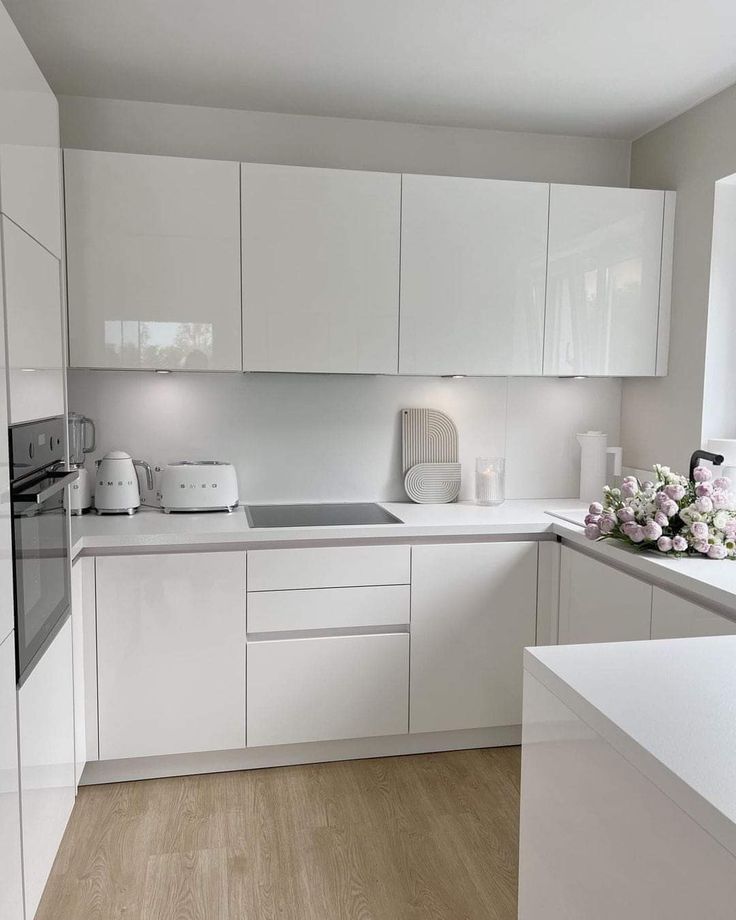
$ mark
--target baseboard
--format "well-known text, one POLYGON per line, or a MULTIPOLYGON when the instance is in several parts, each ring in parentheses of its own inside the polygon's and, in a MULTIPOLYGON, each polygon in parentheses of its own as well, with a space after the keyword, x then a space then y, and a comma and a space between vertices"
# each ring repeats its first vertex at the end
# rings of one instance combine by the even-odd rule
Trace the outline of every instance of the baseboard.
POLYGON ((521 740, 521 726, 514 725, 481 729, 320 742, 198 753, 169 755, 121 760, 87 762, 80 785, 88 785, 207 773, 260 769, 281 766, 437 752, 443 751, 519 745, 521 740))

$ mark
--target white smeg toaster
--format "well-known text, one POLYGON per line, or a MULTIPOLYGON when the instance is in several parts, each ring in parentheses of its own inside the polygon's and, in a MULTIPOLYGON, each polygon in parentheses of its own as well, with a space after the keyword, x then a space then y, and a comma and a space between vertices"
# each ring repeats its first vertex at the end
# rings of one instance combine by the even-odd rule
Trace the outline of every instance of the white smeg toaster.
POLYGON ((229 463, 211 460, 203 461, 188 461, 184 460, 168 464, 162 471, 159 497, 162 510, 167 513, 224 510, 231 512, 239 503, 237 479, 234 467, 229 463))

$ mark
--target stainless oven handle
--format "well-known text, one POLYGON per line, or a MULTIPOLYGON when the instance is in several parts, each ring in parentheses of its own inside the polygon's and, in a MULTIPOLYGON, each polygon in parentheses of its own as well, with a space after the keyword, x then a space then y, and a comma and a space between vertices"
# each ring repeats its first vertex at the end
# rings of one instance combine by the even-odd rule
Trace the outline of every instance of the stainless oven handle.
POLYGON ((48 475, 58 480, 52 485, 38 492, 30 492, 12 493, 12 501, 36 503, 40 505, 60 492, 68 485, 75 481, 79 478, 79 470, 74 470, 70 472, 61 474, 57 473, 49 473, 48 475))

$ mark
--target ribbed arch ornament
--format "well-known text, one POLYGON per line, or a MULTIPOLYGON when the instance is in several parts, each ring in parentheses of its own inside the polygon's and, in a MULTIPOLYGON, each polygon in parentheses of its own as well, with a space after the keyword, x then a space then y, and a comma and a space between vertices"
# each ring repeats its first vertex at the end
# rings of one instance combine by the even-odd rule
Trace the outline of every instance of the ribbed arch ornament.
POLYGON ((454 501, 459 494, 461 482, 461 469, 458 459, 458 433, 453 421, 442 411, 431 409, 403 409, 402 414, 402 462, 405 490, 411 500, 418 503, 444 503, 454 501))

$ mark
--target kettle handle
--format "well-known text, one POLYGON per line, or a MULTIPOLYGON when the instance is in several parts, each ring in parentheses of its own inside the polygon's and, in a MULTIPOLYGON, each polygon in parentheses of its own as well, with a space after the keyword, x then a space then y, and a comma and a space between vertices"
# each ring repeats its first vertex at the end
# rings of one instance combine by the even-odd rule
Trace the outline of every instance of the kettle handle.
POLYGON ((153 490, 154 486, 152 470, 150 465, 146 461, 140 460, 132 460, 134 466, 143 468, 146 472, 147 487, 149 491, 153 490))

